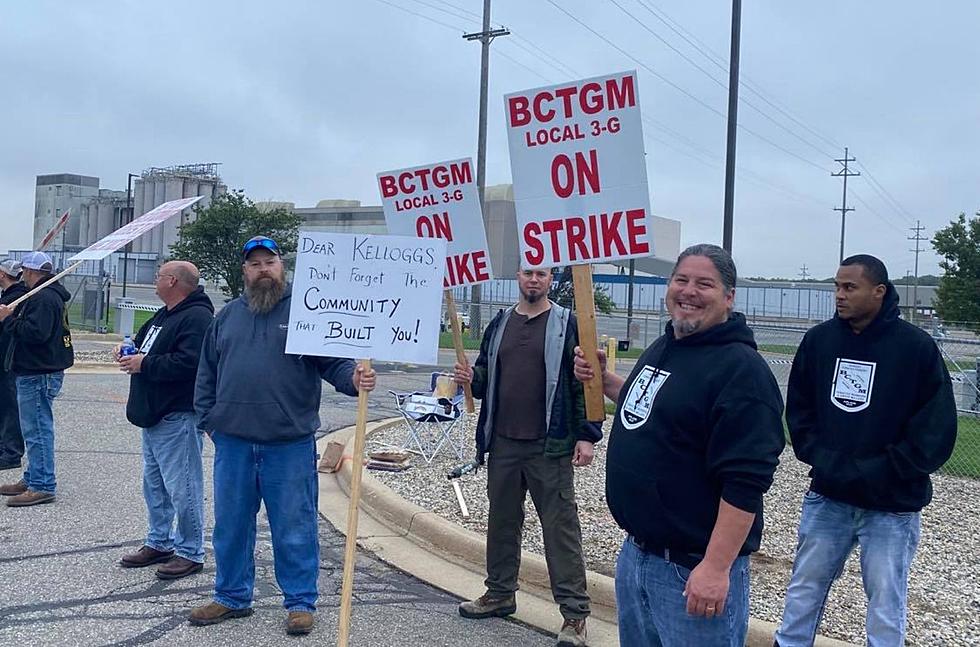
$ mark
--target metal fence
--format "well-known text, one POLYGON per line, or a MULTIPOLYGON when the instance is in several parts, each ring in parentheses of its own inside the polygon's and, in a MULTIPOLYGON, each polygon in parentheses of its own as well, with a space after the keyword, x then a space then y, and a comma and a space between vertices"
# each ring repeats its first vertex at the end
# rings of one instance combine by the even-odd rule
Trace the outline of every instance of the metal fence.
MULTIPOLYGON (((933 320, 927 320, 920 325, 933 337, 941 351, 951 378, 958 414, 958 437, 953 455, 941 471, 946 474, 980 479, 980 391, 977 377, 980 364, 980 339, 974 331, 980 330, 980 324, 970 324, 937 326, 933 320)), ((775 319, 749 316, 749 325, 753 330, 759 350, 769 365, 785 396, 792 361, 800 342, 808 329, 820 321, 785 323, 775 319)), ((597 316, 597 334, 621 340, 630 339, 632 350, 620 351, 620 357, 634 357, 662 334, 668 317, 665 311, 636 312, 630 319, 623 313, 597 316)), ((509 303, 483 304, 482 321, 485 326, 500 307, 507 307, 509 303)), ((460 311, 468 311, 468 304, 460 304, 460 311)))
POLYGON ((98 332, 105 332, 113 327, 109 315, 109 291, 110 279, 99 270, 97 263, 92 272, 73 272, 63 277, 59 280, 71 296, 68 306, 69 323, 73 330, 82 330, 98 332))

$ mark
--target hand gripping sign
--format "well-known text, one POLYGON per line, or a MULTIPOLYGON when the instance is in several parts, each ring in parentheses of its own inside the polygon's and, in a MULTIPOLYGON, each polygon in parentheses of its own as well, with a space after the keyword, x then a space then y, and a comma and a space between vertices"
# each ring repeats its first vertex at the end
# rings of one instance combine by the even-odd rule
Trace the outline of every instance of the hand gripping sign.
MULTIPOLYGON (((505 96, 505 104, 522 268, 530 269, 572 265, 581 346, 591 364, 597 366, 594 303, 590 264, 652 255, 654 250, 637 82, 635 70, 514 93, 505 96)), ((587 417, 592 421, 604 418, 601 376, 597 370, 595 379, 586 384, 587 417)))
MULTIPOLYGON (((447 240, 446 255, 446 269, 443 283, 446 304, 458 362, 464 366, 468 364, 465 352, 455 303, 451 288, 482 283, 492 279, 489 249, 471 159, 466 158, 400 170, 379 173, 377 177, 388 230, 391 234, 443 239, 447 240)), ((475 409, 470 385, 464 387, 467 412, 473 413, 475 409)))

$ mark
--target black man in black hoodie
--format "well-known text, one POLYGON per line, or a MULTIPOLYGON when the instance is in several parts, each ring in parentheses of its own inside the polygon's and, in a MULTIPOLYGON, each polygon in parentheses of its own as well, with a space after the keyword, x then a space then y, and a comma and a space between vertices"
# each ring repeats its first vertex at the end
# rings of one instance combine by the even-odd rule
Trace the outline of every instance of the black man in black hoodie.
POLYGON ((919 540, 920 510, 932 500, 931 475, 951 456, 957 432, 956 407, 949 375, 937 344, 923 331, 899 318, 898 295, 881 260, 867 254, 845 258, 835 277, 837 316, 809 330, 801 343, 793 363, 787 393, 787 421, 796 457, 811 466, 809 491, 804 495, 796 556, 781 626, 775 637, 777 647, 812 646, 830 588, 854 547, 860 545, 862 575, 868 602, 866 630, 869 647, 898 647, 904 644, 908 574, 919 540))

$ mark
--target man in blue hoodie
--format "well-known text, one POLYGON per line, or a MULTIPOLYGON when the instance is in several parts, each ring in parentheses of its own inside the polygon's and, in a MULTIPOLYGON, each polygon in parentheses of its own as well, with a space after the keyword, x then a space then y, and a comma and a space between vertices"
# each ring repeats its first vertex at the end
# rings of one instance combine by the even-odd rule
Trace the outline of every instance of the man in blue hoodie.
POLYGON ((15 374, 20 423, 28 459, 28 466, 19 482, 0 487, 0 495, 7 496, 8 507, 21 507, 54 502, 56 486, 54 446, 55 434, 52 402, 61 392, 65 370, 74 364, 74 353, 67 312, 67 303, 72 297, 61 284, 54 280, 54 263, 48 254, 38 251, 27 254, 22 260, 24 282, 31 291, 43 285, 39 291, 15 308, 0 304, 0 322, 6 321, 5 330, 11 341, 3 359, 4 367, 15 374))
POLYGON ((139 329, 134 340, 139 353, 120 357, 120 346, 116 347, 115 354, 120 370, 131 376, 126 412, 128 421, 142 429, 143 493, 148 515, 148 531, 144 546, 122 557, 119 564, 126 568, 138 568, 166 562, 155 571, 160 579, 176 579, 200 572, 204 561, 202 438, 193 404, 194 385, 203 338, 213 318, 214 307, 199 283, 199 271, 187 261, 170 261, 161 266, 155 278, 156 293, 165 304, 139 329))
MULTIPOLYGON (((728 252, 712 244, 694 245, 680 254, 668 284, 666 302, 671 320, 664 335, 643 352, 627 380, 606 369, 600 353, 604 395, 617 402, 606 462, 606 495, 611 514, 628 535, 618 558, 615 581, 621 645, 656 645, 664 647, 744 647, 748 626, 749 554, 759 549, 763 525, 763 495, 769 488, 785 442, 780 391, 741 313, 733 312, 737 270, 728 252)), ((579 353, 575 369, 578 379, 591 379, 594 370, 579 353)))
POLYGON ((320 425, 321 378, 351 397, 375 387, 375 371, 365 371, 351 360, 285 354, 291 297, 277 243, 258 235, 243 246, 245 294, 222 308, 205 335, 197 377, 194 402, 201 428, 210 434, 215 447, 214 470, 214 530, 212 536, 216 567, 214 601, 191 611, 190 624, 201 626, 252 615, 256 516, 264 501, 271 531, 276 578, 284 597, 287 635, 305 634, 313 630, 319 568, 317 459, 314 435, 320 425))
POLYGON ((898 647, 904 644, 908 574, 919 540, 920 510, 932 500, 931 475, 951 456, 957 432, 956 407, 949 375, 937 344, 923 331, 899 318, 898 295, 881 260, 867 254, 845 258, 835 277, 837 317, 808 330, 795 356, 787 390, 787 420, 795 455, 810 466, 810 490, 804 495, 796 556, 776 645, 780 647, 808 647, 814 643, 828 593, 854 547, 860 545, 862 575, 868 602, 866 627, 868 647, 898 647))

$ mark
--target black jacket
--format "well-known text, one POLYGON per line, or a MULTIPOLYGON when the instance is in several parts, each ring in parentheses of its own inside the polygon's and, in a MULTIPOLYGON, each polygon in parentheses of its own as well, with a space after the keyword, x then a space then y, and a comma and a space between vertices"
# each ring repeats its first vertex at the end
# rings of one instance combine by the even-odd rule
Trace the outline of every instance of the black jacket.
POLYGON ((67 303, 72 297, 59 282, 49 280, 40 291, 20 304, 13 315, 5 321, 4 334, 10 335, 11 343, 5 356, 4 366, 17 375, 37 375, 63 371, 74 364, 74 353, 68 318, 67 303))
POLYGON ((860 335, 853 333, 848 323, 836 317, 813 328, 805 335, 794 360, 787 393, 787 419, 794 451, 800 460, 811 465, 812 491, 861 508, 895 512, 917 511, 929 503, 933 492, 929 475, 941 467, 952 453, 957 431, 956 407, 949 375, 937 345, 925 332, 899 318, 898 295, 890 283, 880 313, 860 335))
MULTIPOLYGON (((28 292, 28 290, 23 282, 17 282, 5 290, 0 295, 0 304, 8 305, 28 292)), ((0 373, 6 372, 4 368, 4 359, 12 341, 10 335, 5 332, 7 324, 13 319, 0 323, 0 373)))
POLYGON ((756 350, 756 343, 743 315, 735 312, 727 322, 677 340, 671 327, 642 354, 621 390, 607 453, 606 492, 609 509, 619 525, 631 535, 652 546, 699 555, 704 555, 714 528, 721 498, 734 507, 756 514, 755 521, 739 554, 743 556, 759 548, 763 524, 763 495, 769 488, 785 442, 780 391, 769 367, 756 350))
POLYGON ((135 345, 145 355, 139 373, 131 376, 130 391, 126 409, 127 419, 134 425, 145 428, 155 426, 167 414, 180 411, 194 412, 193 400, 196 374, 204 336, 213 318, 214 309, 211 301, 200 286, 171 310, 163 306, 140 328, 134 340, 135 345))

